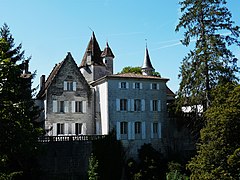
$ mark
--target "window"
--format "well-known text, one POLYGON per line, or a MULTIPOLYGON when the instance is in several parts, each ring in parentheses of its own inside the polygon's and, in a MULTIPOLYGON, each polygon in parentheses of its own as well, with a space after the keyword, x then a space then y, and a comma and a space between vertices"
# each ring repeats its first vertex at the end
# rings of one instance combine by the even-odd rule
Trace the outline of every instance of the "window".
POLYGON ((161 138, 161 123, 159 122, 155 122, 151 123, 151 138, 161 138))
POLYGON ((82 123, 75 123, 75 134, 77 135, 82 134, 82 123))
POLYGON ((158 134, 158 123, 154 122, 153 125, 153 134, 158 134))
POLYGON ((134 111, 141 111, 141 99, 134 99, 134 111))
POLYGON ((127 111, 127 99, 120 99, 120 111, 127 111))
POLYGON ((72 101, 72 113, 86 113, 86 110, 87 106, 86 101, 72 101))
POLYGON ((82 103, 83 105, 82 101, 76 101, 75 104, 75 112, 83 112, 83 108, 82 103))
POLYGON ((125 134, 125 136, 128 132, 128 123, 126 122, 121 122, 120 125, 120 134, 125 134))
POLYGON ((76 91, 76 82, 70 81, 64 81, 64 90, 69 91, 76 91))
POLYGON ((159 100, 151 100, 150 103, 150 111, 161 111, 161 101, 159 100))
POLYGON ((135 83, 135 89, 140 89, 140 83, 135 83))
POLYGON ((57 135, 62 134, 64 134, 64 123, 57 123, 57 135))
POLYGON ((126 89, 126 82, 121 82, 121 87, 122 89, 126 89))
POLYGON ((64 101, 58 101, 58 112, 64 112, 64 101))
POLYGON ((119 82, 119 88, 124 89, 128 89, 129 87, 129 83, 127 82, 119 82))
POLYGON ((153 100, 152 103, 152 111, 157 111, 158 109, 158 101, 157 100, 153 100))
POLYGON ((156 83, 152 83, 152 89, 157 89, 157 84, 156 83))
POLYGON ((135 122, 135 134, 140 134, 141 132, 141 127, 142 129, 141 125, 141 122, 135 122))

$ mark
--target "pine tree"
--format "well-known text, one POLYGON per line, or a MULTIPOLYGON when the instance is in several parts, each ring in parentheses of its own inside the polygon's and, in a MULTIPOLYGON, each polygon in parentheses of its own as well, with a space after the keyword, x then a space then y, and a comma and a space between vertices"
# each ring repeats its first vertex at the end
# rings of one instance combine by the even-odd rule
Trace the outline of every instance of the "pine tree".
POLYGON ((200 143, 198 147, 197 155, 191 160, 187 166, 191 172, 191 179, 231 179, 239 179, 240 177, 239 171, 240 167, 239 149, 240 145, 239 138, 240 140, 240 85, 226 84, 216 88, 211 92, 215 94, 211 107, 206 111, 207 125, 201 130, 200 143))
POLYGON ((237 81, 236 73, 238 69, 235 56, 230 50, 229 47, 234 44, 240 45, 238 38, 240 34, 239 27, 233 25, 234 23, 231 19, 232 15, 231 14, 226 6, 226 0, 204 0, 199 1, 193 0, 185 0, 180 2, 182 15, 176 28, 178 32, 181 28, 185 29, 183 41, 181 41, 183 45, 188 46, 191 42, 195 41, 195 46, 193 50, 191 50, 183 60, 180 70, 179 77, 181 81, 178 93, 179 101, 179 106, 181 107, 185 104, 190 106, 199 105, 203 105, 203 112, 208 108, 211 102, 211 89, 220 84, 231 81, 237 81))
POLYGON ((15 47, 14 40, 11 34, 8 26, 5 23, 0 30, 0 156, 3 163, 0 163, 0 170, 1 174, 20 174, 15 172, 21 172, 23 176, 28 177, 26 176, 32 173, 32 169, 37 162, 33 162, 34 155, 37 149, 37 138, 40 134, 41 130, 35 120, 39 113, 38 108, 34 106, 34 102, 32 98, 31 81, 33 77, 30 73, 24 71, 26 71, 29 59, 25 60, 24 57, 24 51, 21 50, 21 44, 15 47))

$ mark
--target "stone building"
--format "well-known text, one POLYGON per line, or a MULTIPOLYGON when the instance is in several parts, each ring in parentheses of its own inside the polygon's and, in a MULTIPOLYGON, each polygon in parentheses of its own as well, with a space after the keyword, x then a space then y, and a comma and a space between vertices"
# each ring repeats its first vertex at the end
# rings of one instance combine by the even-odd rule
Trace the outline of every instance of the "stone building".
POLYGON ((85 52, 84 57, 78 66, 69 52, 64 60, 55 66, 46 80, 44 75, 41 77, 40 90, 37 96, 38 101, 44 109, 43 117, 45 122, 45 128, 48 136, 98 134, 103 135, 108 134, 114 129, 118 140, 121 140, 129 155, 135 156, 139 147, 145 143, 151 143, 157 149, 164 151, 162 147, 165 146, 167 123, 167 101, 174 98, 172 91, 168 88, 166 84, 169 79, 164 78, 153 75, 154 71, 149 55, 148 49, 146 47, 142 70, 142 74, 126 73, 128 74, 113 74, 114 55, 107 42, 105 49, 101 50, 94 34, 93 33, 85 52))

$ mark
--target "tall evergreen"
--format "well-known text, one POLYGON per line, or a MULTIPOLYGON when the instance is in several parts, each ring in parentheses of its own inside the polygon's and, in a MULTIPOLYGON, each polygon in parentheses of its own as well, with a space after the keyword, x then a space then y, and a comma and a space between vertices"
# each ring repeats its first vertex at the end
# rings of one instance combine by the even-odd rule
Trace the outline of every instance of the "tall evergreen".
POLYGON ((180 107, 185 104, 192 106, 197 105, 202 105, 204 111, 209 107, 212 99, 210 90, 220 84, 231 81, 237 81, 236 73, 238 73, 237 60, 229 47, 234 44, 236 45, 240 45, 239 39, 240 32, 239 27, 234 25, 234 23, 231 19, 232 15, 226 6, 226 0, 202 0, 198 1, 194 0, 185 0, 180 2, 182 15, 176 28, 178 32, 182 27, 185 31, 183 40, 181 40, 182 44, 186 46, 190 45, 190 42, 195 42, 195 48, 189 52, 183 60, 181 65, 179 77, 181 81, 178 93, 180 107))
POLYGON ((201 131, 200 142, 197 146, 198 148, 197 154, 189 163, 187 167, 191 170, 191 179, 210 179, 208 180, 217 179, 240 179, 240 140, 239 142, 240 136, 240 85, 236 85, 228 83, 226 85, 222 85, 216 88, 212 91, 215 95, 210 108, 206 111, 206 115, 207 121, 206 125, 201 131))
POLYGON ((8 26, 5 23, 0 30, 0 156, 1 160, 0 165, 0 176, 6 176, 13 173, 19 172, 18 175, 21 173, 23 177, 32 173, 32 169, 36 163, 34 160, 34 155, 37 149, 37 144, 36 142, 38 135, 42 132, 35 120, 38 116, 39 111, 34 105, 32 97, 31 83, 33 76, 27 72, 29 59, 25 60, 24 53, 21 49, 22 48, 21 44, 15 47, 14 40, 11 34, 8 26))

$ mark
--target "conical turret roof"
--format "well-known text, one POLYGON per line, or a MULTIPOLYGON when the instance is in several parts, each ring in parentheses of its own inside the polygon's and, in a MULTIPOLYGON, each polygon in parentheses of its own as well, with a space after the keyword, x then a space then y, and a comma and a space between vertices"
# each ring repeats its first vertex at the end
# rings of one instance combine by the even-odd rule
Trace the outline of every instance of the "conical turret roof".
POLYGON ((111 49, 108 44, 108 43, 107 41, 106 46, 104 50, 101 55, 101 57, 110 57, 114 58, 115 57, 111 49))
POLYGON ((96 38, 94 32, 93 32, 92 36, 89 42, 84 55, 80 65, 80 67, 86 66, 87 58, 87 56, 91 55, 91 61, 92 63, 90 64, 97 65, 104 65, 102 59, 101 55, 102 53, 101 49, 100 48, 96 38))
POLYGON ((148 52, 148 48, 146 47, 145 53, 144 60, 142 67, 142 69, 154 69, 151 63, 150 57, 148 52))

